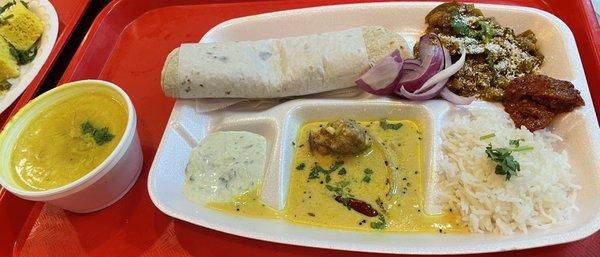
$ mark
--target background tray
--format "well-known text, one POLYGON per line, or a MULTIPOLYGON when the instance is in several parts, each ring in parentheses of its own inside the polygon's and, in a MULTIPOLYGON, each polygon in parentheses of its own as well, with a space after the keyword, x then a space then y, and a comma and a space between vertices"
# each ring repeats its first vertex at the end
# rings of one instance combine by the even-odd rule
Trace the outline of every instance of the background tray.
MULTIPOLYGON (((163 9, 161 17, 152 10, 169 5, 193 4, 193 1, 158 1, 120 0, 108 5, 97 18, 60 82, 91 78, 99 78, 117 83, 130 95, 138 111, 140 137, 145 159, 142 175, 132 190, 121 200, 109 208, 99 212, 85 215, 69 213, 38 203, 32 203, 17 199, 5 193, 0 200, 0 218, 12 221, 5 227, 10 235, 2 239, 1 253, 25 256, 58 256, 62 255, 121 256, 143 255, 148 256, 194 255, 203 256, 239 256, 239 252, 249 256, 368 256, 369 254, 344 252, 301 247, 270 243, 229 235, 169 218, 153 206, 146 190, 147 174, 173 105, 174 101, 163 96, 159 86, 159 76, 164 58, 169 51, 178 46, 182 39, 190 42, 196 41, 213 26, 227 19, 271 11, 329 4, 359 2, 355 1, 295 1, 257 2, 234 4, 216 4, 169 8, 170 15, 166 17, 163 9)), ((598 81, 600 66, 600 33, 589 1, 565 2, 559 0, 543 1, 515 1, 483 1, 487 3, 499 3, 535 7, 555 14, 569 25, 575 35, 588 81, 598 81)), ((596 234, 579 242, 510 253, 514 256, 592 256, 600 251, 600 233, 596 234)), ((597 112, 600 105, 600 88, 589 82, 597 112)))
POLYGON ((75 1, 71 0, 48 0, 54 7, 58 15, 59 26, 57 39, 53 49, 45 62, 33 80, 21 95, 7 109, 0 113, 0 127, 1 129, 4 125, 10 116, 11 117, 24 105, 35 96, 42 83, 67 42, 89 4, 89 0, 79 0, 75 1))

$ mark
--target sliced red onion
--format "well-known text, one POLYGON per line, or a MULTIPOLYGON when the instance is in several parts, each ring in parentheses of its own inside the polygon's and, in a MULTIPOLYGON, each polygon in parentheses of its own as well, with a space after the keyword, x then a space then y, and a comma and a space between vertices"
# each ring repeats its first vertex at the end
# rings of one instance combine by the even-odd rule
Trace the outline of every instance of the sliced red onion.
POLYGON ((393 92, 400 79, 403 64, 403 60, 398 49, 397 49, 389 55, 378 62, 364 74, 355 81, 358 86, 365 91, 377 95, 387 95, 393 92))
POLYGON ((414 93, 418 94, 427 91, 431 88, 436 86, 434 85, 441 81, 447 81, 453 75, 459 71, 464 65, 466 57, 466 51, 463 51, 459 60, 453 64, 452 63, 450 54, 447 49, 443 48, 444 56, 444 64, 445 68, 433 76, 427 81, 422 85, 423 86, 414 92, 414 93))
POLYGON ((404 62, 402 69, 403 71, 406 70, 418 70, 422 69, 420 65, 421 64, 417 64, 404 62))
POLYGON ((407 59, 406 61, 405 59, 405 64, 409 64, 409 63, 418 65, 419 67, 421 64, 421 60, 419 59, 407 59))
MULTIPOLYGON (((409 92, 413 92, 418 89, 428 80, 440 70, 443 66, 443 52, 441 44, 439 40, 435 34, 430 33, 420 37, 419 48, 419 60, 421 63, 419 69, 403 69, 401 76, 400 85, 396 88, 395 92, 401 95, 400 90, 402 87, 409 92)), ((416 64, 419 62, 411 61, 410 64, 416 64)))
POLYGON ((440 92, 440 94, 444 99, 457 105, 467 105, 474 101, 476 98, 472 96, 473 97, 464 97, 456 94, 451 91, 446 87, 440 92))
MULTIPOLYGON (((440 95, 445 99, 457 105, 467 105, 474 101, 476 97, 463 97, 458 95, 454 93, 446 87, 440 91, 440 95)), ((464 64, 466 57, 466 50, 463 50, 461 54, 461 58, 454 64, 446 68, 443 72, 450 70, 452 66, 459 64, 458 68, 454 67, 451 71, 453 75, 461 69, 464 64)), ((451 63, 451 59, 450 54, 448 50, 444 48, 444 52, 445 58, 446 63, 451 63)))
POLYGON ((445 83, 447 82, 447 78, 446 80, 439 82, 432 88, 428 91, 421 93, 413 93, 409 92, 403 87, 400 88, 400 95, 408 99, 412 100, 421 101, 431 99, 437 96, 444 87, 445 89, 445 83))
POLYGON ((421 88, 412 93, 403 88, 400 89, 400 94, 405 97, 412 100, 427 100, 433 98, 442 92, 447 87, 445 87, 450 77, 460 70, 463 66, 466 58, 466 51, 462 51, 461 57, 456 63, 452 64, 451 59, 450 53, 447 49, 443 48, 444 56, 444 63, 445 69, 444 69, 433 76, 427 81, 423 84, 421 88))

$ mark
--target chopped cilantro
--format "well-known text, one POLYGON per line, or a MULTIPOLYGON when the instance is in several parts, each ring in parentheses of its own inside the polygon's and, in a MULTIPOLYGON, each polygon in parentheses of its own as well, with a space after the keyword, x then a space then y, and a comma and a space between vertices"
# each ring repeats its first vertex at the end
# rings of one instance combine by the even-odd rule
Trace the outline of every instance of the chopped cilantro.
POLYGON ((469 25, 463 22, 461 18, 461 14, 458 10, 454 10, 452 14, 451 22, 451 26, 456 34, 473 38, 477 38, 477 32, 469 27, 469 25))
POLYGON ((529 150, 533 150, 534 148, 531 146, 520 146, 522 147, 517 147, 513 149, 509 149, 513 152, 525 151, 529 150))
POLYGON ((364 170, 364 176, 362 180, 364 182, 369 183, 371 180, 371 176, 373 173, 374 172, 370 169, 368 168, 364 170))
POLYGON ((345 175, 347 172, 345 168, 341 168, 338 172, 338 175, 345 175))
POLYGON ((340 188, 339 187, 335 187, 330 185, 325 185, 328 190, 333 192, 337 194, 335 195, 341 195, 341 191, 342 192, 340 188))
POLYGON ((6 10, 12 6, 16 4, 16 2, 14 1, 10 1, 5 4, 6 5, 0 6, 0 14, 4 12, 6 10))
POLYGON ((5 80, 1 82, 0 83, 0 92, 8 90, 12 87, 12 84, 6 80, 5 80))
POLYGON ((530 146, 519 146, 519 140, 510 140, 509 144, 517 147, 512 149, 506 148, 495 148, 490 144, 487 146, 485 151, 488 157, 497 164, 495 168, 495 173, 499 175, 506 175, 506 180, 510 180, 511 177, 517 174, 518 171, 520 171, 520 165, 514 158, 511 154, 513 152, 531 150, 534 148, 530 146))
POLYGON ((340 160, 338 160, 327 170, 315 163, 315 166, 312 168, 310 173, 308 179, 315 179, 320 177, 319 173, 323 173, 326 176, 325 179, 327 183, 331 180, 330 175, 330 174, 338 169, 342 166, 344 162, 340 160))
POLYGON ((386 118, 384 118, 380 120, 379 126, 384 130, 386 130, 391 129, 396 130, 400 129, 403 125, 402 123, 398 123, 394 124, 388 123, 386 118))
POLYGON ((16 59, 19 65, 23 65, 31 62, 35 57, 37 53, 38 47, 37 45, 32 46, 30 49, 26 50, 19 50, 15 48, 15 47, 11 45, 9 50, 11 55, 16 59))
POLYGON ((452 12, 451 26, 455 33, 459 35, 477 39, 482 39, 486 44, 495 36, 495 32, 493 26, 487 21, 480 20, 476 22, 480 30, 478 30, 471 28, 471 24, 466 24, 461 18, 462 14, 457 11, 452 12))
POLYGON ((310 171, 308 179, 314 179, 319 178, 319 173, 321 173, 325 171, 321 166, 317 165, 316 165, 311 169, 311 173, 310 171))
POLYGON ((296 170, 304 170, 305 166, 305 163, 300 163, 296 168, 296 170))
POLYGON ((108 127, 104 127, 99 129, 95 128, 89 121, 87 121, 81 124, 81 130, 84 135, 88 135, 92 136, 96 144, 101 145, 103 145, 111 141, 114 137, 114 135, 109 132, 108 127))
POLYGON ((90 122, 86 122, 82 124, 82 132, 85 134, 93 134, 95 130, 95 129, 91 123, 90 122))
POLYGON ((525 141, 522 139, 517 139, 515 140, 509 140, 509 144, 515 146, 517 149, 520 145, 520 141, 525 141))
POLYGON ((387 225, 386 226, 386 221, 384 216, 383 215, 379 215, 378 219, 380 220, 377 222, 371 222, 370 224, 371 228, 376 229, 385 229, 387 225))
POLYGON ((353 195, 348 193, 347 191, 347 187, 350 183, 350 181, 346 180, 344 180, 337 183, 336 182, 336 186, 326 185, 325 185, 328 190, 332 192, 337 196, 341 196, 343 198, 347 198, 354 197, 353 195))
POLYGON ((339 160, 338 160, 330 167, 330 171, 334 171, 341 167, 344 163, 343 161, 339 160))
POLYGON ((7 25, 8 23, 7 21, 15 15, 11 14, 9 15, 8 15, 4 17, 0 17, 0 26, 7 25))

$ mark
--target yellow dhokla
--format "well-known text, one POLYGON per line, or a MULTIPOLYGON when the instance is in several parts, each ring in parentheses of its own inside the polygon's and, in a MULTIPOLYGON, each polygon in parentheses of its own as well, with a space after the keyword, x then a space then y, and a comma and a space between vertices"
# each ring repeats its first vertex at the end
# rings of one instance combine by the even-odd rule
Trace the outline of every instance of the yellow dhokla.
POLYGON ((10 54, 9 45, 4 39, 0 37, 0 82, 1 82, 9 78, 17 77, 19 74, 19 67, 15 58, 10 54))
POLYGON ((5 21, 3 25, 0 25, 0 35, 16 48, 18 50, 27 50, 31 48, 40 37, 44 30, 44 24, 37 16, 23 5, 20 1, 16 1, 16 3, 0 15, 5 21))

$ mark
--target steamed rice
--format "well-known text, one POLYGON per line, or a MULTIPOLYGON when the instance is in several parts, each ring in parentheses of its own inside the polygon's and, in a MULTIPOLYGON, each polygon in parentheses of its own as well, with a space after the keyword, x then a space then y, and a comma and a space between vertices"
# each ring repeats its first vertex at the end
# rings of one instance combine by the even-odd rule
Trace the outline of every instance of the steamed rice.
POLYGON ((546 229, 554 225, 567 222, 576 210, 575 200, 579 186, 574 183, 574 177, 565 151, 557 152, 553 150, 552 144, 562 140, 559 136, 552 133, 545 129, 532 133, 525 128, 516 129, 507 114, 500 109, 492 110, 485 110, 472 110, 468 115, 456 115, 450 123, 443 129, 442 136, 443 157, 440 162, 442 192, 439 199, 448 209, 460 211, 462 222, 469 227, 470 231, 479 233, 490 232, 508 235, 518 232, 526 233, 531 229, 546 229), (488 158, 485 152, 486 147, 490 142, 494 148, 502 147, 511 148, 508 140, 521 139, 520 146, 533 146, 533 150, 511 153, 520 164, 521 168, 517 175, 506 181, 505 176, 495 174, 495 163, 488 158), (479 137, 494 133, 494 137, 483 140, 479 137))

